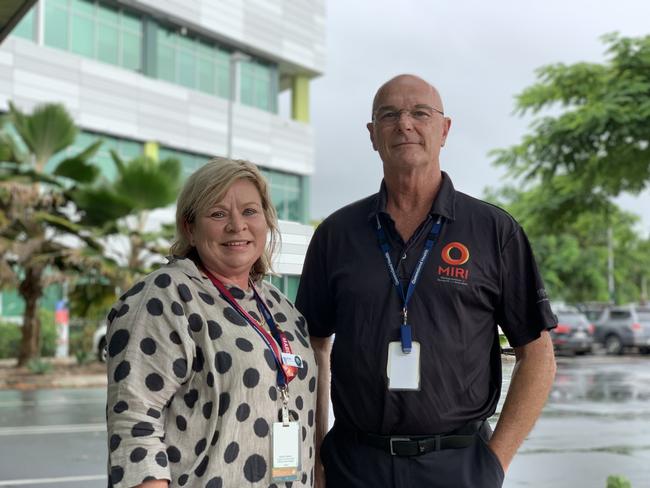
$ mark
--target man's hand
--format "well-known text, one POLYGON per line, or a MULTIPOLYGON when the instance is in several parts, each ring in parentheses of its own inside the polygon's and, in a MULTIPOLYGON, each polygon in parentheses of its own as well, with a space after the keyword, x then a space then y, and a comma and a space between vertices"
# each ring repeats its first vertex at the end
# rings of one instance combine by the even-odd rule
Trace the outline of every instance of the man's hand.
POLYGON ((504 471, 506 472, 517 450, 534 425, 547 399, 552 386, 556 370, 555 358, 551 338, 548 331, 543 331, 538 339, 523 346, 514 348, 516 359, 507 396, 489 446, 500 461, 504 471))

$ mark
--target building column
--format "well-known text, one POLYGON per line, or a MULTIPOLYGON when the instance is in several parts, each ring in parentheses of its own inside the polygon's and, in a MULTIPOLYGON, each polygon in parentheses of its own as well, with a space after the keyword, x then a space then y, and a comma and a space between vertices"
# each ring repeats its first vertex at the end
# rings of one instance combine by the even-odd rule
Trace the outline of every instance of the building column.
POLYGON ((159 144, 155 141, 148 141, 145 142, 143 151, 145 156, 155 161, 159 161, 159 144))
POLYGON ((309 77, 302 75, 297 75, 293 77, 292 84, 292 119, 302 122, 309 123, 309 77))

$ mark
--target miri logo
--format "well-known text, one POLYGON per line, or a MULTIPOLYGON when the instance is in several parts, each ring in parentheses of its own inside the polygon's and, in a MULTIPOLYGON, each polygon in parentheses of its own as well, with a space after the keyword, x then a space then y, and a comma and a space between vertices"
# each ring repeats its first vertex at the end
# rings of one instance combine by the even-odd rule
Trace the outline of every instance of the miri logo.
POLYGON ((470 253, 468 247, 459 242, 450 242, 442 248, 441 257, 446 266, 438 265, 437 273, 439 281, 449 281, 457 283, 465 284, 469 278, 469 270, 465 266, 468 262, 470 258, 470 253))

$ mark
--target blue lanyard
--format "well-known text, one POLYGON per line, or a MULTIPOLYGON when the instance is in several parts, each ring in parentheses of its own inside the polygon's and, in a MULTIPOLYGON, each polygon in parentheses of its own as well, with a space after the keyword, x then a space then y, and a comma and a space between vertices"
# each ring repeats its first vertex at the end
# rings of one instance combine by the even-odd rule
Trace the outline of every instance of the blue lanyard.
POLYGON ((378 216, 376 214, 376 221, 377 225, 376 229, 379 245, 384 256, 390 277, 400 296, 403 304, 402 311, 403 322, 400 328, 400 334, 402 349, 403 353, 410 353, 412 348, 412 340, 411 327, 408 323, 408 304, 414 292, 415 288, 423 267, 441 231, 443 220, 440 215, 428 235, 422 254, 410 279, 407 290, 405 294, 390 257, 390 251, 391 249, 378 216))

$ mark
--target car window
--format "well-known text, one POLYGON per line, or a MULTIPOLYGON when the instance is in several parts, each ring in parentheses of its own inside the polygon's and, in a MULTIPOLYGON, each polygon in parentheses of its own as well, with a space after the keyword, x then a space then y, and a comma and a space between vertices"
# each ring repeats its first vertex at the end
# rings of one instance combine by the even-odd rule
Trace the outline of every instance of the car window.
POLYGON ((626 310, 612 310, 610 313, 610 318, 613 319, 626 319, 631 317, 631 312, 626 310))
POLYGON ((559 312, 556 314, 559 323, 574 326, 583 325, 587 323, 587 321, 583 314, 574 312, 559 312))

